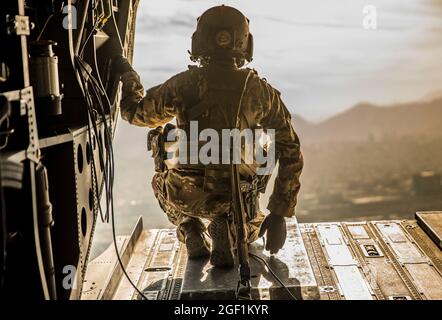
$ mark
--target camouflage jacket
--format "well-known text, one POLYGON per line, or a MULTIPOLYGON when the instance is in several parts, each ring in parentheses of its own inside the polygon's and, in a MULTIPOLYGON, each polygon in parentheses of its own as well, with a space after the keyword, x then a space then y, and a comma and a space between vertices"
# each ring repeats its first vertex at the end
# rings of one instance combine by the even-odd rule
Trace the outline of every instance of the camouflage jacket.
MULTIPOLYGON (((300 184, 299 180, 303 165, 303 159, 300 149, 300 143, 297 135, 292 127, 290 114, 280 97, 280 93, 261 78, 253 71, 242 100, 242 107, 249 110, 263 129, 275 129, 276 154, 279 164, 278 174, 275 181, 274 189, 267 208, 271 212, 278 215, 289 217, 294 215, 300 184)), ((190 104, 198 103, 206 93, 208 85, 203 67, 189 66, 188 70, 174 76, 161 85, 151 88, 145 93, 138 74, 134 72, 128 72, 122 75, 123 91, 121 106, 121 117, 134 125, 154 128, 163 125, 177 117, 184 107, 192 107, 187 105, 188 97, 192 97, 190 104)))

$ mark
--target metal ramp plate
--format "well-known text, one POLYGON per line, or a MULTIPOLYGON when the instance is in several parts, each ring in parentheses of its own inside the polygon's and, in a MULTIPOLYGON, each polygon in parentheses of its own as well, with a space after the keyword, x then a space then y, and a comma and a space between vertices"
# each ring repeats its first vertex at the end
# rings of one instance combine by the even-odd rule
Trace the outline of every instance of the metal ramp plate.
POLYGON ((442 276, 439 271, 437 261, 432 261, 433 255, 427 256, 418 243, 414 242, 413 238, 407 230, 399 221, 381 221, 379 222, 373 222, 374 227, 379 230, 381 237, 378 239, 385 244, 385 248, 390 254, 390 258, 399 263, 397 267, 412 293, 414 299, 442 299, 442 276))
MULTIPOLYGON (((291 219, 287 221, 288 227, 287 241, 283 249, 278 252, 275 256, 270 257, 267 252, 264 252, 262 245, 258 241, 251 245, 250 251, 265 259, 276 274, 286 285, 292 293, 299 299, 319 299, 319 292, 313 272, 295 219, 291 219)), ((238 279, 238 267, 226 270, 213 268, 207 260, 189 260, 186 266, 181 294, 181 299, 234 299, 238 279)), ((274 279, 270 273, 262 263, 250 257, 250 261, 252 276, 252 296, 256 299, 290 299, 290 296, 284 288, 274 279)))
POLYGON ((411 299, 412 294, 404 283, 398 270, 395 268, 393 258, 388 255, 388 252, 384 251, 384 246, 379 240, 373 232, 371 224, 362 222, 355 223, 345 223, 341 224, 343 230, 346 235, 353 252, 358 259, 363 273, 368 284, 374 292, 376 299, 380 300, 389 299, 393 300, 404 299, 411 299))
POLYGON ((417 221, 420 226, 433 240, 437 244, 440 249, 442 249, 442 211, 433 211, 429 212, 417 212, 415 216, 417 221))
POLYGON ((323 244, 328 260, 329 265, 333 268, 339 286, 345 299, 352 300, 372 300, 372 295, 370 289, 365 279, 359 269, 358 262, 355 258, 343 235, 339 224, 317 224, 316 229, 323 244))

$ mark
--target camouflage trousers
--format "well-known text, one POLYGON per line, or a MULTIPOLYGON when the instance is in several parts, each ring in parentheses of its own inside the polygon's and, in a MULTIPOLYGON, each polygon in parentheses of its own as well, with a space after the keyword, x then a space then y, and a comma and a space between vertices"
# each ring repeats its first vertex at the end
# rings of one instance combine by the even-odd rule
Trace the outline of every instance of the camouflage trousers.
MULTIPOLYGON (((179 226, 190 218, 197 219, 201 225, 201 218, 211 220, 222 215, 227 215, 230 211, 230 195, 226 194, 215 194, 203 191, 202 185, 203 177, 195 175, 188 171, 184 172, 173 169, 160 173, 156 173, 152 180, 152 184, 153 190, 161 208, 167 215, 170 222, 177 226, 177 234, 178 238, 182 243, 184 240, 183 232, 179 226)), ((251 243, 258 239, 259 230, 265 216, 260 210, 257 210, 256 217, 248 222, 245 227, 248 242, 251 243)), ((230 223, 230 231, 233 239, 235 239, 235 229, 233 223, 230 223)))

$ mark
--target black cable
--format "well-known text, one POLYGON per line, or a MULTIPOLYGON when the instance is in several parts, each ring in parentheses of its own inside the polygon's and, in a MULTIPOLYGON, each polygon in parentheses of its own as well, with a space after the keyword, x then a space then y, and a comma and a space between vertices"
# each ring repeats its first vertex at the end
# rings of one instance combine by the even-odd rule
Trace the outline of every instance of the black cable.
POLYGON ((288 293, 294 300, 298 300, 283 282, 276 274, 265 260, 261 257, 253 253, 250 253, 249 251, 249 255, 256 260, 259 261, 264 264, 267 268, 269 272, 274 278, 288 293))
MULTIPOLYGON (((125 276, 136 291, 140 296, 147 300, 147 298, 143 292, 139 290, 129 276, 121 259, 117 246, 116 240, 115 219, 113 199, 114 167, 114 160, 112 140, 112 132, 109 128, 107 122, 107 117, 101 97, 105 97, 107 103, 111 112, 112 105, 99 75, 99 81, 92 75, 81 58, 83 51, 96 29, 96 23, 84 42, 79 55, 72 57, 82 92, 86 101, 88 116, 88 130, 91 123, 96 136, 99 137, 96 125, 97 123, 96 112, 102 117, 104 128, 104 144, 106 150, 103 150, 102 141, 98 141, 101 164, 104 164, 103 173, 103 180, 106 191, 106 212, 104 220, 108 220, 109 216, 109 212, 112 219, 112 232, 114 247, 119 264, 125 276), (86 79, 81 69, 84 70, 88 77, 86 79), (106 161, 103 160, 103 151, 105 151, 106 161), (92 90, 90 92, 88 84, 92 90), (96 104, 93 103, 95 98, 96 104)), ((97 72, 99 73, 96 58, 96 53, 94 47, 94 61, 96 65, 97 72)), ((101 202, 98 200, 99 209, 102 216, 101 202)), ((121 39, 117 30, 120 43, 121 39)))
MULTIPOLYGON (((77 80, 86 102, 88 115, 93 122, 93 127, 96 135, 97 131, 93 100, 87 86, 87 82, 79 67, 82 67, 86 72, 91 80, 92 89, 94 89, 95 84, 92 80, 93 76, 81 62, 82 61, 80 57, 73 54, 72 29, 68 28, 68 32, 70 53, 71 53, 71 59, 76 72, 77 80)), ((113 184, 114 180, 114 176, 113 167, 114 163, 112 143, 110 135, 107 129, 106 117, 103 106, 101 104, 101 109, 103 117, 105 129, 105 141, 107 146, 106 161, 104 164, 103 176, 105 177, 104 182, 106 185, 106 198, 113 193, 113 188, 108 188, 108 182, 113 184), (107 169, 109 168, 110 177, 109 181, 107 177, 107 169), (112 157, 107 155, 112 152, 112 157)), ((147 298, 137 287, 129 277, 121 260, 116 243, 116 237, 114 217, 113 206, 113 197, 111 197, 112 222, 113 240, 117 258, 120 266, 125 276, 133 287, 143 298, 147 300, 147 298)), ((100 159, 102 160, 103 149, 101 144, 102 142, 97 139, 100 153, 100 159)), ((99 95, 97 95, 98 101, 100 106, 100 100, 99 95)), ((101 211, 101 205, 98 198, 98 203, 101 211)), ((67 1, 70 6, 72 1, 67 1)), ((105 94, 106 94, 105 90, 101 90, 105 94)), ((109 204, 108 200, 105 201, 109 204)))
POLYGON ((81 56, 83 55, 83 52, 87 44, 91 38, 92 36, 96 31, 97 25, 98 27, 98 22, 96 22, 92 28, 91 31, 88 35, 86 39, 83 43, 78 55, 81 56))
MULTIPOLYGON (((116 238, 115 220, 115 216, 113 198, 114 169, 114 155, 113 150, 112 139, 111 135, 106 125, 105 130, 108 132, 105 135, 105 139, 107 147, 110 157, 111 169, 109 177, 110 178, 109 189, 110 207, 112 232, 114 247, 119 264, 125 276, 132 286, 137 292, 138 294, 146 300, 148 300, 144 293, 138 289, 138 288, 134 283, 127 273, 118 250, 116 238)), ((107 95, 103 85, 100 78, 101 88, 103 91, 110 108, 111 108, 110 100, 107 95)))
POLYGON ((37 41, 40 40, 40 39, 48 24, 50 20, 55 14, 51 14, 47 19, 44 25, 36 39, 37 41))
MULTIPOLYGON (((100 94, 104 95, 106 92, 99 88, 101 92, 98 92, 96 86, 99 86, 98 82, 84 65, 84 63, 78 56, 76 59, 80 67, 82 67, 87 74, 89 78, 92 82, 91 87, 98 103, 96 103, 100 106, 99 110, 103 119, 104 125, 104 137, 106 149, 112 151, 111 138, 109 139, 111 135, 106 119, 106 115, 100 95, 100 94)), ((112 198, 113 175, 112 171, 113 163, 112 159, 110 159, 110 153, 106 153, 106 161, 104 161, 102 157, 100 157, 101 165, 105 167, 103 171, 104 178, 103 183, 106 188, 106 213, 104 219, 102 218, 103 222, 109 222, 110 198, 112 198)), ((95 116, 94 112, 89 110, 89 112, 96 136, 98 136, 96 125, 97 120, 95 116)), ((99 147, 100 155, 104 154, 103 153, 103 148, 99 140, 99 147)), ((90 96, 89 90, 86 90, 86 94, 90 96)), ((101 205, 100 207, 100 212, 102 212, 101 205)), ((91 107, 93 110, 93 102, 91 107)))
POLYGON ((106 188, 107 197, 106 198, 106 214, 105 216, 107 223, 109 220, 110 202, 113 197, 113 170, 114 164, 113 159, 110 158, 113 153, 112 140, 112 134, 107 124, 107 119, 104 109, 102 100, 101 100, 99 92, 97 92, 95 86, 91 86, 99 103, 98 104, 100 107, 99 111, 100 111, 103 118, 104 130, 104 139, 106 151, 106 155, 105 170, 106 174, 104 178, 104 184, 106 188))
POLYGON ((59 14, 63 11, 64 3, 62 3, 59 10, 56 12, 51 13, 46 20, 42 28, 41 28, 39 33, 36 39, 37 41, 40 40, 40 39, 44 32, 49 22, 52 18, 58 14, 59 14))
MULTIPOLYGON (((112 234, 115 252, 122 271, 131 285, 137 292, 140 296, 147 300, 147 298, 143 292, 137 287, 129 276, 125 268, 118 250, 116 239, 115 220, 113 197, 114 169, 114 160, 112 140, 112 135, 107 125, 106 116, 102 101, 100 95, 103 95, 108 103, 111 111, 112 106, 102 83, 103 82, 97 80, 84 65, 84 64, 80 57, 76 57, 79 66, 84 69, 88 75, 88 80, 90 80, 91 87, 100 108, 101 114, 103 117, 105 134, 104 135, 104 139, 106 151, 106 164, 104 172, 106 172, 105 176, 106 196, 106 204, 109 210, 106 210, 106 216, 108 212, 110 212, 112 228, 112 234)), ((88 86, 84 86, 86 95, 90 95, 88 88, 88 86)), ((88 114, 93 115, 90 109, 88 109, 88 114)), ((92 121, 97 120, 92 117, 92 121)))
MULTIPOLYGON (((109 202, 109 198, 111 194, 109 192, 109 177, 110 167, 109 154, 106 152, 106 160, 103 160, 103 150, 107 151, 106 144, 104 148, 103 148, 102 141, 100 141, 99 146, 99 151, 101 155, 100 160, 100 164, 103 169, 103 182, 106 189, 106 211, 104 219, 102 215, 102 222, 109 222, 109 209, 110 211, 109 202)), ((96 124, 98 120, 95 117, 94 109, 90 113, 91 121, 95 134, 98 138, 98 130, 96 124)), ((106 122, 106 117, 104 117, 103 120, 104 124, 102 125, 105 126, 106 122)), ((98 98, 98 104, 101 105, 102 103, 98 98)), ((101 205, 100 203, 100 210, 102 213, 101 205)), ((94 92, 96 95, 98 93, 94 92)), ((100 192, 102 190, 102 186, 101 188, 100 192)), ((105 134, 106 136, 106 131, 105 134)))
MULTIPOLYGON (((94 52, 94 64, 96 71, 98 75, 98 80, 83 66, 85 70, 94 84, 92 87, 101 108, 100 111, 103 118, 106 118, 106 115, 100 95, 104 97, 106 101, 110 111, 111 111, 113 107, 107 94, 99 73, 97 58, 95 50, 94 52)), ((106 175, 111 181, 106 180, 106 186, 111 189, 106 189, 107 194, 110 194, 111 199, 113 195, 113 159, 106 159, 112 161, 112 165, 110 167, 112 171, 109 175, 106 175)), ((105 132, 106 130, 105 139, 107 140, 106 147, 110 147, 112 150, 108 155, 113 153, 112 140, 111 130, 105 122, 105 132)), ((106 203, 107 209, 107 213, 109 210, 109 200, 106 203)), ((113 127, 112 118, 111 116, 110 120, 111 122, 110 126, 113 127)), ((108 223, 108 216, 106 213, 106 220, 108 223)), ((83 63, 81 59, 78 60, 81 64, 83 63)))
MULTIPOLYGON (((103 148, 101 140, 98 139, 99 136, 97 126, 96 127, 97 120, 95 117, 93 106, 93 100, 91 96, 87 87, 86 79, 84 78, 82 73, 80 71, 79 76, 82 86, 84 89, 84 94, 88 109, 87 108, 88 118, 88 131, 89 139, 92 144, 91 129, 91 122, 93 126, 93 129, 96 139, 98 145, 99 153, 100 164, 103 169, 103 176, 106 176, 107 173, 104 167, 105 161, 103 158, 103 148)), ((95 179, 96 182, 99 182, 97 177, 95 161, 94 157, 92 157, 93 166, 92 175, 93 173, 92 179, 95 179)), ((101 204, 98 199, 98 208, 102 222, 107 222, 107 220, 102 211, 101 204)), ((99 198, 99 194, 101 194, 101 190, 98 190, 98 186, 99 185, 95 184, 94 192, 95 192, 97 198, 99 198)), ((77 59, 74 61, 80 65, 77 59)))

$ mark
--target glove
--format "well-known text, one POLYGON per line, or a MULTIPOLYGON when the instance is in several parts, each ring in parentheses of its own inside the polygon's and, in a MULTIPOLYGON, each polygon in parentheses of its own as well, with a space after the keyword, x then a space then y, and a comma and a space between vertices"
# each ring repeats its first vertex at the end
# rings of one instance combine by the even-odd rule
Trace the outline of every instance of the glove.
POLYGON ((119 76, 120 76, 125 73, 130 71, 134 71, 134 70, 131 65, 126 58, 121 55, 118 55, 112 59, 112 64, 111 69, 113 73, 118 75, 119 76))
POLYGON ((260 227, 259 237, 262 237, 267 231, 266 244, 265 249, 269 251, 273 254, 277 253, 283 246, 285 242, 287 233, 286 229, 286 225, 285 218, 271 213, 267 215, 260 227))

